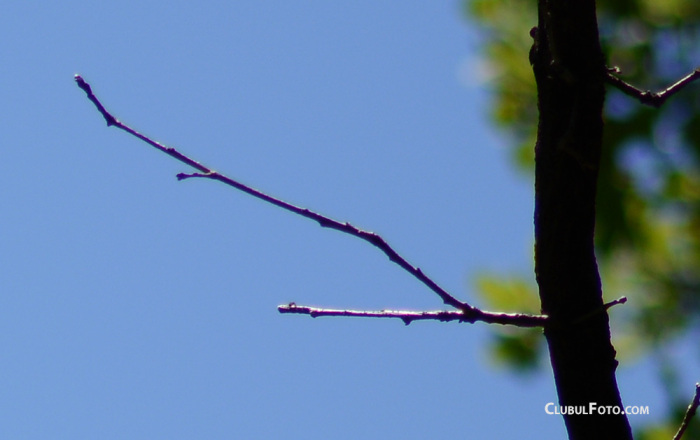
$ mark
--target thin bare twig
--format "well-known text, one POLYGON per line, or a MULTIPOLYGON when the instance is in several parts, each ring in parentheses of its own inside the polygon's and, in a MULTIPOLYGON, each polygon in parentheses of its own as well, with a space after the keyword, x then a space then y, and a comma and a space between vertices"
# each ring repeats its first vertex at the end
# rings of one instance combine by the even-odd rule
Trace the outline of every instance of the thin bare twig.
POLYGON ((407 325, 419 320, 435 320, 443 322, 453 321, 474 323, 476 321, 495 324, 510 325, 521 327, 543 327, 547 321, 547 317, 540 315, 532 315, 488 312, 479 310, 476 316, 470 316, 461 311, 399 311, 391 310, 369 311, 329 309, 304 306, 299 306, 294 303, 278 306, 278 312, 283 313, 304 314, 314 318, 324 316, 360 317, 369 318, 399 318, 407 325))
POLYGON ((420 268, 414 266, 401 256, 380 236, 372 232, 361 230, 348 223, 342 223, 304 208, 299 207, 273 197, 221 174, 207 167, 172 148, 153 140, 124 124, 108 112, 94 94, 89 84, 79 75, 75 75, 75 80, 78 86, 84 91, 100 112, 109 126, 114 126, 121 129, 145 142, 164 153, 194 168, 200 172, 191 174, 181 173, 177 175, 179 180, 190 178, 205 178, 219 181, 259 199, 306 218, 316 221, 323 227, 337 230, 359 238, 377 247, 392 261, 397 264, 420 281, 438 295, 444 303, 461 311, 464 315, 465 320, 471 321, 476 320, 483 312, 465 302, 459 301, 422 272, 420 268))
POLYGON ((694 416, 697 410, 700 405, 700 383, 696 383, 695 395, 686 412, 683 419, 678 431, 673 438, 673 440, 680 440, 688 426, 691 420, 694 416))
POLYGON ((654 93, 648 90, 644 91, 637 88, 626 82, 612 73, 619 73, 619 69, 614 68, 606 73, 606 81, 620 90, 627 95, 637 99, 643 104, 652 106, 657 108, 664 104, 669 98, 677 93, 690 83, 700 78, 700 67, 667 88, 659 92, 654 93))
POLYGON ((622 297, 604 304, 603 305, 584 315, 579 317, 573 321, 573 324, 578 325, 582 323, 587 321, 593 317, 606 312, 612 307, 616 305, 623 304, 627 303, 627 297, 623 296, 622 297))
POLYGON ((623 296, 622 297, 604 304, 604 309, 607 310, 612 307, 619 304, 625 304, 627 301, 627 297, 623 296))

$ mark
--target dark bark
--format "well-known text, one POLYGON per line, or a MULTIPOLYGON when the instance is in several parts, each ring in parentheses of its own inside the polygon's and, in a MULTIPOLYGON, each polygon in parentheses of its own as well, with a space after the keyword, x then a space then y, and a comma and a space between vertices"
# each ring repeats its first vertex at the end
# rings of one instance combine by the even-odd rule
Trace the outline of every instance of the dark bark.
MULTIPOLYGON (((602 142, 605 64, 599 41, 594 0, 538 0, 539 18, 537 29, 533 29, 534 44, 531 55, 538 91, 539 122, 536 149, 536 198, 535 202, 536 272, 543 312, 550 316, 551 322, 545 329, 560 405, 589 409, 591 404, 623 408, 615 377, 617 363, 610 339, 608 316, 603 304, 601 284, 594 252, 595 201, 597 174, 602 142)), ((632 439, 631 430, 625 414, 565 415, 564 420, 571 439, 632 439)))

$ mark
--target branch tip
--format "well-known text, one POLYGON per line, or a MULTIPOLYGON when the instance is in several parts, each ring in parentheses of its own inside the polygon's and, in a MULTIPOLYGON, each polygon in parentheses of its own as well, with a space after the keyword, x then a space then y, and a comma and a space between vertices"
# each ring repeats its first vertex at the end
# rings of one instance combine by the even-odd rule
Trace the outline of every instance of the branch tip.
POLYGON ((84 90, 86 93, 90 94, 92 93, 91 89, 89 85, 79 74, 74 74, 74 79, 80 88, 84 90))
POLYGON ((679 440, 681 439, 691 420, 695 415, 700 404, 700 383, 695 383, 695 394, 693 399, 689 405, 683 419, 678 431, 673 438, 673 440, 679 440))
POLYGON ((79 87, 85 92, 88 98, 96 106, 98 110, 102 115, 106 122, 108 127, 114 125, 120 125, 114 116, 113 116, 108 112, 97 98, 92 91, 91 87, 79 74, 75 74, 74 79, 79 87))
POLYGON ((616 305, 621 304, 625 304, 627 301, 627 297, 624 296, 609 302, 604 305, 604 306, 606 310, 616 305))

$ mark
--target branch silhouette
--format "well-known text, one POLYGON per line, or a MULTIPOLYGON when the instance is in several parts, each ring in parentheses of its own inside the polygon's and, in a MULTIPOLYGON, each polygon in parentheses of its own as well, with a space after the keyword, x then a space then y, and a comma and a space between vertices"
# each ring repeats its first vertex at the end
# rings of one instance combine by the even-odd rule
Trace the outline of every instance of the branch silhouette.
POLYGON ((643 104, 658 108, 666 102, 671 97, 680 91, 688 85, 700 77, 700 68, 696 69, 692 72, 665 89, 655 93, 648 90, 645 91, 637 88, 612 74, 619 73, 619 68, 611 68, 607 73, 605 78, 608 83, 614 86, 627 95, 637 99, 643 104))
POLYGON ((685 414, 682 422, 676 434, 674 435, 673 440, 680 440, 685 432, 691 420, 695 415, 697 410, 700 405, 700 383, 696 383, 695 388, 695 394, 693 399, 689 405, 685 414))
POLYGON ((474 323, 476 320, 490 324, 513 325, 520 327, 543 327, 547 322, 547 316, 509 313, 501 313, 482 311, 478 320, 468 317, 461 311, 408 311, 386 310, 373 311, 328 309, 305 306, 299 306, 294 303, 278 306, 278 312, 285 314, 301 314, 308 315, 314 318, 325 316, 376 318, 394 318, 401 319, 407 325, 420 320, 435 320, 443 322, 453 321, 474 323))
MULTIPOLYGON (((307 209, 296 206, 262 192, 217 172, 172 148, 164 145, 138 132, 120 121, 108 112, 93 92, 91 87, 81 76, 76 74, 74 79, 104 118, 108 126, 113 126, 125 131, 171 157, 196 169, 199 173, 177 173, 178 180, 193 178, 204 178, 218 181, 278 207, 317 222, 322 227, 336 230, 364 240, 381 250, 387 257, 425 285, 442 299, 444 303, 458 310, 458 312, 403 312, 407 313, 428 313, 423 317, 413 316, 409 320, 424 319, 434 319, 443 320, 441 313, 455 313, 460 316, 450 320, 456 320, 472 323, 478 321, 528 327, 544 325, 547 316, 515 315, 486 312, 459 300, 453 296, 400 255, 378 234, 360 229, 347 222, 343 223, 307 209)), ((318 316, 333 314, 319 309, 297 307, 284 309, 280 306, 280 313, 305 313, 300 310, 310 310, 306 314, 318 316)), ((343 316, 358 316, 362 313, 369 317, 377 312, 355 312, 345 311, 343 316)), ((336 316, 342 314, 335 311, 336 316)))

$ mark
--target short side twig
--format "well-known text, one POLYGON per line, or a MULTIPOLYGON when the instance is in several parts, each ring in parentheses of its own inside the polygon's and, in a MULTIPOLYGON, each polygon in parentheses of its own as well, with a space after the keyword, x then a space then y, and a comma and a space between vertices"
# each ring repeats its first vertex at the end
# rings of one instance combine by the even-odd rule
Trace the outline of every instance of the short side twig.
POLYGON ((307 209, 296 206, 266 194, 260 191, 236 181, 209 168, 181 153, 172 147, 168 147, 153 140, 124 124, 108 112, 94 94, 89 84, 79 75, 75 75, 75 80, 78 86, 86 93, 88 98, 93 102, 106 121, 108 126, 114 126, 121 129, 145 142, 164 153, 196 169, 199 173, 188 174, 182 173, 177 175, 179 180, 190 178, 206 178, 216 180, 264 201, 301 216, 318 222, 320 226, 337 230, 359 238, 370 243, 381 250, 392 261, 397 264, 429 288, 441 298, 444 303, 463 312, 466 321, 475 319, 483 312, 465 302, 459 301, 422 272, 420 268, 414 266, 401 256, 380 236, 372 232, 362 230, 348 223, 342 223, 307 209))
POLYGON ((612 307, 616 305, 623 304, 627 303, 627 297, 623 296, 622 297, 604 304, 603 305, 584 315, 579 317, 573 321, 573 324, 576 325, 580 324, 592 318, 593 317, 606 312, 612 307))
POLYGON ((678 431, 673 438, 673 440, 680 440, 688 426, 691 420, 694 416, 697 410, 700 405, 700 383, 696 383, 695 393, 694 397, 692 401, 688 407, 678 431))
POLYGON ((606 81, 620 90, 624 93, 639 100, 643 104, 652 106, 657 108, 664 104, 669 98, 677 93, 689 84, 700 78, 700 67, 662 91, 654 93, 650 91, 643 91, 626 82, 613 74, 620 71, 615 69, 606 73, 606 81))
POLYGON ((623 296, 622 297, 604 304, 604 309, 607 310, 615 305, 624 304, 627 302, 627 297, 623 296))
POLYGON ((399 318, 408 326, 414 321, 425 320, 435 320, 443 322, 453 321, 474 323, 476 321, 495 324, 510 325, 521 327, 543 327, 547 321, 547 317, 542 315, 535 315, 499 313, 480 311, 474 315, 468 315, 461 311, 399 311, 391 310, 369 311, 329 309, 304 306, 299 306, 294 303, 278 306, 278 311, 283 314, 287 313, 308 315, 314 318, 324 316, 360 317, 367 318, 399 318))

